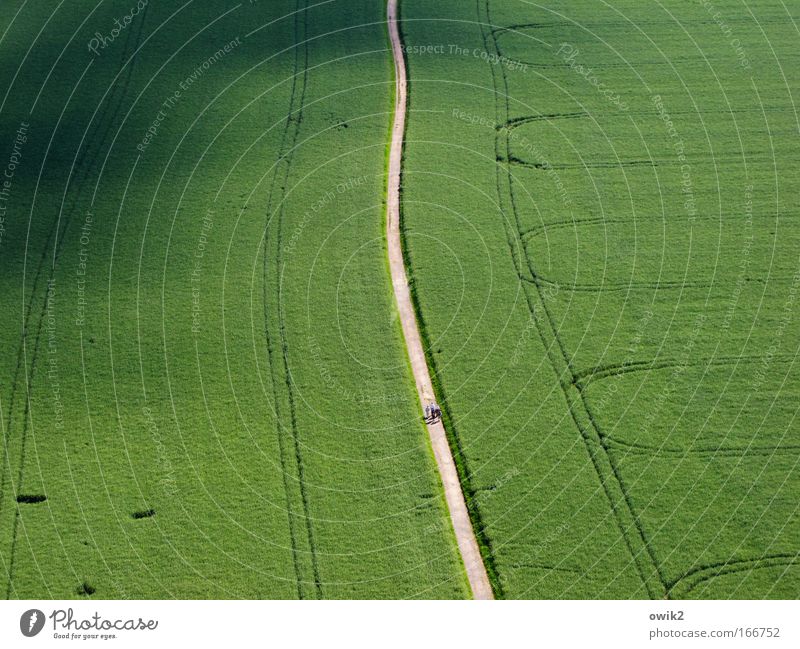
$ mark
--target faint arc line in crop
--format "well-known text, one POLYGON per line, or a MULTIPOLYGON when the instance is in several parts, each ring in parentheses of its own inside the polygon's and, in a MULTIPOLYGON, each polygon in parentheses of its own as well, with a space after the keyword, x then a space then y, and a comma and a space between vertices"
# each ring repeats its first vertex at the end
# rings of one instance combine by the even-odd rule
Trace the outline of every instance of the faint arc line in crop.
MULTIPOLYGON (((392 126, 388 168, 386 212, 386 234, 391 278, 407 350, 420 400, 423 404, 435 397, 408 284, 400 230, 400 196, 403 146, 407 105, 407 77, 398 17, 398 0, 387 0, 387 21, 395 72, 395 113, 392 126)), ((492 589, 474 531, 451 450, 442 422, 438 421, 427 425, 458 547, 474 598, 493 599, 492 589)))
MULTIPOLYGON (((47 297, 43 297, 42 310, 37 320, 36 333, 29 372, 25 360, 27 356, 25 343, 29 320, 36 297, 36 290, 46 257, 48 245, 44 246, 34 278, 34 282, 23 325, 23 331, 18 354, 17 370, 12 387, 12 397, 9 407, 9 422, 6 432, 6 440, 4 446, 6 454, 13 427, 12 423, 14 399, 21 361, 25 364, 26 387, 27 392, 23 417, 19 471, 17 489, 21 487, 25 458, 25 445, 28 429, 30 400, 29 393, 35 370, 39 347, 40 334, 47 306, 47 297)), ((99 153, 97 148, 88 166, 83 169, 83 177, 79 182, 74 199, 65 219, 64 232, 59 240, 59 233, 62 213, 69 187, 73 169, 76 164, 80 167, 88 154, 89 142, 85 149, 77 151, 66 183, 58 218, 51 227, 47 242, 54 236, 53 251, 53 261, 49 271, 49 278, 52 278, 66 232, 76 207, 90 168, 99 153)), ((95 135, 101 130, 102 121, 108 113, 110 101, 118 95, 111 119, 102 133, 100 143, 100 147, 108 134, 110 127, 124 97, 131 77, 134 57, 131 56, 116 76, 103 98, 113 89, 110 99, 97 122, 95 135), (121 91, 117 93, 117 80, 127 67, 127 71, 121 91)), ((19 505, 14 508, 8 576, 7 598, 10 598, 13 581, 14 566, 16 553, 19 505)), ((86 67, 65 104, 58 122, 51 136, 51 144, 68 104, 91 65, 91 61, 86 67)), ((129 32, 126 38, 123 61, 126 57, 131 37, 135 39, 134 48, 141 37, 146 11, 146 7, 136 35, 129 32)), ((4 492, 6 479, 6 466, 11 467, 8 457, 3 466, 3 477, 0 481, 0 496, 4 492)), ((84 139, 91 125, 91 120, 84 134, 84 139)), ((35 200, 30 207, 32 213, 35 205, 35 200)), ((30 218, 28 232, 30 234, 30 218)))
MULTIPOLYGON (((601 459, 597 457, 591 435, 579 421, 579 415, 575 412, 574 398, 570 396, 569 389, 565 386, 557 365, 564 364, 564 371, 571 375, 572 369, 568 355, 559 337, 538 283, 533 282, 538 300, 544 312, 547 325, 547 333, 539 323, 534 305, 529 300, 529 307, 553 366, 563 390, 568 407, 583 438, 599 480, 617 520, 622 537, 627 545, 644 585, 651 597, 658 596, 650 584, 653 575, 660 583, 660 590, 665 591, 664 578, 636 513, 632 508, 629 497, 614 464, 605 449, 600 445, 608 467, 604 467, 601 459), (621 492, 624 507, 638 532, 632 539, 627 531, 627 526, 615 504, 615 498, 602 472, 610 469, 610 476, 621 492), (550 352, 551 346, 545 338, 547 334, 552 336, 560 355, 560 360, 554 359, 550 352), (636 543, 642 543, 645 556, 640 559, 641 550, 633 550, 636 543), (641 561, 645 562, 650 578, 645 574, 641 561)), ((506 161, 505 169, 508 177, 508 199, 516 219, 519 220, 513 189, 513 176, 508 165, 510 141, 506 132, 506 148, 503 155, 499 131, 496 139, 497 157, 506 161)), ((499 124, 507 121, 510 115, 508 103, 509 92, 506 71, 501 67, 499 74, 506 91, 501 93, 497 87, 497 74, 493 67, 492 72, 496 97, 505 97, 504 119, 498 119, 499 124)), ((583 393, 578 389, 580 402, 583 406, 583 417, 587 418, 595 436, 599 437, 598 431, 594 427, 594 423, 585 406, 583 393)), ((479 17, 482 3, 485 10, 487 24, 492 24, 488 0, 476 0, 479 17)), ((497 165, 497 188, 501 201, 505 192, 500 183, 501 167, 497 165)), ((495 34, 490 31, 496 55, 502 55, 495 34)), ((528 255, 524 255, 528 271, 535 277, 535 272, 528 255)), ((489 40, 484 31, 483 38, 488 51, 489 40)), ((512 258, 517 262, 510 239, 509 244, 512 248, 512 258)), ((520 227, 518 222, 516 236, 518 241, 520 227)))

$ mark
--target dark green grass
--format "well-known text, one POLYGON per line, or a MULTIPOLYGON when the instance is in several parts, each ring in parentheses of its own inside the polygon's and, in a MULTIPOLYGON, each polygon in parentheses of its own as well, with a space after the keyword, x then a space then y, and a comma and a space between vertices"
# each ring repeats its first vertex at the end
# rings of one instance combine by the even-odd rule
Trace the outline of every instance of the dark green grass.
POLYGON ((4 594, 11 597, 218 598, 464 597, 467 592, 394 316, 383 243, 384 152, 392 88, 381 2, 337 2, 289 16, 305 4, 291 1, 232 5, 220 2, 190 3, 185 9, 153 3, 94 60, 85 49, 89 38, 129 11, 125 4, 103 5, 81 26, 93 5, 78 2, 55 14, 23 64, 24 53, 52 11, 40 6, 23 9, 0 45, 0 82, 4 93, 21 65, 0 117, 7 152, 21 120, 30 124, 0 247, 3 468, 0 539, 4 594), (215 51, 239 37, 240 42, 201 73, 167 109, 163 104, 215 51), (137 150, 161 109, 166 113, 149 145, 137 150), (16 503, 18 494, 47 495, 45 503, 16 503), (47 319, 46 288, 52 278, 53 328, 47 319), (91 232, 81 241, 87 212, 92 212, 91 232))
POLYGON ((781 3, 762 3, 744 13, 736 3, 714 2, 732 32, 721 29, 701 3, 530 3, 491 0, 444 8, 411 1, 404 3, 408 45, 445 44, 444 55, 409 55, 412 107, 404 182, 404 211, 416 292, 439 373, 476 492, 473 502, 492 548, 505 597, 797 597, 797 542, 798 434, 796 353, 798 349, 797 156, 795 20, 781 3), (583 74, 586 70, 625 105, 614 104, 583 74), (578 52, 572 63, 557 52, 565 44, 578 52), (494 65, 481 57, 485 53, 506 59, 494 65), (750 67, 741 66, 740 47, 750 67))

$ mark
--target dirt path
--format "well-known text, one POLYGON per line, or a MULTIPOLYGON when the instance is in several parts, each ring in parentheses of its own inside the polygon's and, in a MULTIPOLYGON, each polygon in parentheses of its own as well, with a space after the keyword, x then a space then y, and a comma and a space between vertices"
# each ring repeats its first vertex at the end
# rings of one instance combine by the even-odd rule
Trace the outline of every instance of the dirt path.
MULTIPOLYGON (((434 392, 417 324, 405 271, 400 232, 400 182, 403 142, 407 104, 407 78, 397 20, 397 10, 398 0, 387 0, 388 24, 396 73, 396 103, 390 152, 387 209, 387 237, 391 277, 407 349, 420 400, 423 405, 434 400, 434 392)), ((465 566, 474 599, 493 599, 493 594, 469 517, 453 457, 441 420, 427 426, 438 469, 444 486, 445 496, 460 552, 465 566)))

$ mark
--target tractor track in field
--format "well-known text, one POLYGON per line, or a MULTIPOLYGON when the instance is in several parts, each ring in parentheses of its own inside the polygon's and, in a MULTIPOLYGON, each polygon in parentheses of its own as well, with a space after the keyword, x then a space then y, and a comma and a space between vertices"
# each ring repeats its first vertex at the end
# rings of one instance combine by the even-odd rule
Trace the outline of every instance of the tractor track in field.
MULTIPOLYGON (((546 235, 548 231, 575 227, 607 225, 622 225, 641 226, 647 224, 654 224, 663 225, 676 223, 677 219, 668 219, 661 215, 655 216, 636 217, 625 219, 602 217, 574 218, 538 224, 527 228, 520 232, 520 238, 526 242, 538 236, 546 235)), ((724 219, 719 216, 697 216, 693 218, 693 222, 704 222, 720 224, 724 223, 731 224, 727 219, 732 218, 727 215, 724 219)), ((797 214, 785 213, 780 215, 782 219, 795 218, 797 214)), ((682 217, 688 222, 688 217, 682 217)), ((760 220, 767 221, 766 217, 760 220)))
POLYGON ((289 107, 269 192, 264 242, 263 292, 266 346, 275 406, 276 428, 294 568, 299 599, 307 599, 305 585, 313 581, 313 595, 318 599, 323 598, 307 492, 305 488, 304 469, 299 439, 295 404, 288 358, 288 348, 282 304, 281 286, 282 276, 282 236, 287 184, 302 121, 308 79, 307 0, 297 0, 294 15, 294 65, 289 107), (278 385, 285 385, 289 423, 288 432, 291 440, 287 445, 283 420, 286 414, 281 406, 282 396, 278 385), (274 295, 277 301, 276 313, 272 315, 269 307, 270 289, 274 289, 274 295), (311 571, 308 575, 302 558, 310 555, 311 571), (293 500, 301 501, 302 514, 295 514, 293 500), (274 216, 275 237, 269 237, 270 226, 274 216), (304 531, 298 530, 297 516, 304 520, 304 531), (302 548, 299 536, 305 534, 305 541, 302 548), (293 495, 295 480, 298 493, 293 495))
MULTIPOLYGON (((614 458, 603 444, 599 429, 589 409, 585 392, 575 379, 575 373, 553 317, 548 308, 542 284, 535 279, 523 284, 527 305, 565 398, 569 412, 580 434, 610 508, 643 585, 650 598, 661 599, 669 594, 665 576, 656 558, 647 534, 633 506, 631 499, 614 458)), ((513 263, 520 278, 524 277, 517 250, 521 242, 522 225, 516 202, 510 150, 512 138, 507 130, 499 130, 495 139, 496 185, 501 210, 512 215, 513 225, 505 218, 503 222, 513 263)), ((509 101, 510 91, 508 77, 504 66, 490 66, 495 93, 496 123, 507 124, 511 114, 509 101)), ((476 0, 477 21, 480 26, 487 54, 502 57, 497 31, 491 28, 492 22, 490 0, 476 0)), ((523 254, 530 277, 536 278, 537 274, 529 255, 523 254)))
MULTIPOLYGON (((26 343, 37 296, 37 289, 44 270, 51 242, 54 242, 52 262, 47 273, 47 285, 54 277, 56 267, 61 254, 68 230, 80 199, 83 194, 90 171, 96 162, 126 96, 135 63, 133 56, 140 44, 148 7, 144 6, 137 30, 130 30, 126 36, 121 59, 128 68, 119 85, 116 76, 111 94, 97 120, 93 135, 88 138, 84 147, 76 156, 75 167, 81 171, 81 178, 77 181, 74 195, 61 226, 59 217, 53 221, 34 274, 30 297, 24 314, 22 334, 17 351, 17 361, 12 382, 8 410, 8 424, 5 432, 2 475, 0 479, 0 516, 8 484, 11 461, 8 455, 14 420, 15 405, 20 388, 20 377, 24 370, 26 374, 26 395, 23 413, 18 474, 16 488, 19 493, 23 481, 30 412, 29 390, 34 379, 40 346, 42 326, 45 318, 48 302, 47 292, 42 298, 42 305, 36 321, 29 370, 25 369, 26 343), (99 132, 101 137, 89 156, 90 145, 99 132)), ((10 599, 12 594, 20 510, 17 503, 14 509, 8 565, 6 599, 10 599)), ((64 195, 66 196, 72 175, 70 171, 64 195)), ((85 132, 92 126, 90 121, 85 132)))
MULTIPOLYGON (((541 275, 537 275, 532 278, 525 276, 520 276, 521 281, 543 284, 558 290, 569 292, 584 293, 619 292, 639 290, 673 290, 696 289, 709 289, 714 286, 725 287, 725 283, 718 281, 655 281, 635 280, 624 282, 608 282, 601 284, 575 283, 563 283, 555 280, 551 280, 541 275)), ((740 280, 742 284, 747 285, 751 284, 770 285, 785 283, 789 284, 793 281, 793 277, 773 277, 769 278, 753 277, 745 277, 740 280)))
POLYGON ((749 559, 742 559, 706 564, 694 567, 668 583, 669 592, 678 591, 677 596, 683 598, 697 586, 714 578, 726 575, 773 567, 791 567, 795 565, 800 565, 800 554, 777 553, 749 559))
POLYGON ((661 161, 648 159, 637 160, 587 161, 576 163, 545 163, 531 162, 517 157, 509 152, 505 157, 500 159, 500 161, 531 169, 542 170, 570 170, 593 169, 610 169, 644 167, 656 168, 660 164, 670 164, 666 159, 661 161))
MULTIPOLYGON (((693 457, 712 459, 719 457, 750 457, 779 455, 798 452, 800 446, 791 444, 767 446, 714 446, 677 448, 632 442, 617 438, 603 431, 595 415, 590 413, 595 422, 604 448, 617 450, 628 455, 632 454, 674 458, 693 457)), ((705 370, 722 367, 756 364, 765 361, 762 355, 741 356, 721 356, 690 361, 686 359, 672 359, 632 361, 588 368, 575 373, 576 382, 583 390, 592 382, 636 372, 679 368, 683 369, 696 368, 705 370)), ((778 355, 771 358, 771 363, 794 363, 794 357, 790 355, 778 355)), ((591 410, 587 400, 587 409, 591 410)))
MULTIPOLYGON (((398 15, 398 0, 387 0, 387 20, 395 71, 395 111, 392 125, 388 169, 386 212, 386 236, 391 279, 408 356, 421 405, 433 401, 436 395, 423 343, 423 336, 417 321, 417 309, 408 283, 404 250, 401 211, 401 177, 407 106, 407 75, 398 15)), ((427 424, 427 430, 442 483, 446 502, 458 547, 474 599, 494 599, 494 594, 477 538, 473 519, 468 508, 459 473, 443 422, 439 419, 427 424)), ((442 409, 447 412, 446 400, 442 398, 442 409)))
MULTIPOLYGON (((745 364, 755 364, 764 361, 764 355, 738 355, 736 356, 719 356, 694 360, 675 358, 652 359, 648 360, 622 362, 592 367, 577 371, 573 375, 575 383, 585 387, 593 381, 632 372, 657 370, 681 367, 686 368, 691 367, 704 368, 745 364)), ((794 363, 795 357, 791 355, 774 355, 770 360, 771 363, 794 363)))
MULTIPOLYGON (((496 130, 508 129, 510 130, 536 121, 555 121, 569 119, 586 119, 596 122, 596 117, 585 111, 576 111, 565 113, 541 113, 534 115, 511 118, 503 125, 496 126, 496 130)), ((750 114, 761 115, 765 112, 770 113, 783 113, 787 108, 780 107, 778 108, 767 108, 763 110, 756 108, 691 110, 676 110, 671 112, 670 116, 682 116, 699 117, 715 115, 750 114)), ((615 115, 603 116, 603 121, 611 118, 628 120, 632 117, 650 117, 660 119, 659 114, 655 109, 651 111, 628 111, 615 115)))
POLYGON ((754 446, 731 446, 675 448, 636 443, 618 439, 611 435, 601 432, 601 437, 605 446, 624 452, 627 455, 643 455, 659 457, 679 458, 697 457, 705 459, 727 458, 729 457, 741 459, 748 457, 770 457, 787 454, 796 455, 800 449, 800 445, 754 446))
MULTIPOLYGON (((649 27, 658 26, 673 28, 678 24, 675 20, 666 20, 648 19, 650 20, 624 21, 607 21, 585 22, 578 24, 568 21, 551 21, 535 23, 520 23, 502 27, 491 27, 492 35, 513 32, 519 32, 526 30, 552 28, 573 28, 583 31, 590 31, 594 28, 615 27, 628 30, 632 27, 645 26, 649 27)), ((690 19, 681 20, 679 24, 684 26, 691 25, 719 25, 715 20, 708 18, 690 19)), ((730 24, 752 24, 755 19, 748 17, 730 17, 725 21, 730 24)), ((785 19, 782 17, 770 19, 758 19, 759 24, 771 24, 786 25, 785 19)))
MULTIPOLYGON (((522 168, 540 171, 556 170, 565 171, 600 169, 667 168, 679 168, 682 163, 676 158, 659 158, 635 160, 599 160, 576 163, 544 163, 532 162, 516 157, 510 151, 497 161, 507 162, 522 168)), ((740 163, 742 157, 720 155, 716 157, 691 157, 691 165, 708 165, 715 166, 740 163)), ((761 158, 750 156, 747 163, 752 165, 763 164, 772 164, 773 160, 767 157, 761 158)), ((797 164, 800 160, 794 159, 787 159, 787 163, 797 164)))

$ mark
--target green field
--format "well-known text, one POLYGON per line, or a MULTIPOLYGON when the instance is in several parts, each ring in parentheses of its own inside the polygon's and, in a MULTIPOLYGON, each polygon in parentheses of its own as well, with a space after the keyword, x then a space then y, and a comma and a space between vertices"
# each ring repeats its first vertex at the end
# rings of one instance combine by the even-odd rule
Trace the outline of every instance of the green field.
POLYGON ((511 0, 439 4, 406 0, 402 7, 411 83, 403 210, 417 298, 471 503, 500 596, 515 598, 795 598, 800 596, 798 375, 800 256, 797 87, 797 7, 771 0, 756 3, 616 0, 531 3, 511 0))
POLYGON ((382 2, 341 0, 310 8, 293 0, 233 4, 219 1, 149 4, 127 21, 137 2, 71 2, 58 7, 14 0, 0 17, 1 167, 10 159, 21 122, 28 125, 7 198, 0 243, 2 463, 0 538, 3 596, 15 598, 223 598, 464 597, 468 593, 406 359, 389 284, 383 233, 384 163, 394 90, 382 2), (111 40, 116 18, 126 26, 111 40))
MULTIPOLYGON (((11 0, 0 14, 0 473, 0 587, 5 598, 467 598, 470 594, 420 410, 392 294, 385 239, 386 160, 396 89, 383 0, 216 0, 41 3, 11 0)), ((410 88, 402 186, 403 236, 418 319, 478 540, 497 598, 800 598, 800 373, 795 363, 800 347, 800 120, 794 99, 800 85, 797 8, 778 0, 447 1, 400 0, 410 88)))

